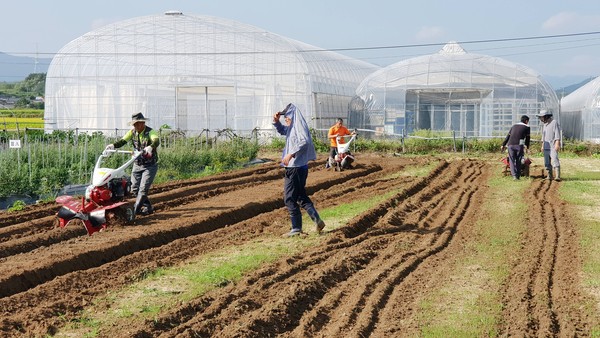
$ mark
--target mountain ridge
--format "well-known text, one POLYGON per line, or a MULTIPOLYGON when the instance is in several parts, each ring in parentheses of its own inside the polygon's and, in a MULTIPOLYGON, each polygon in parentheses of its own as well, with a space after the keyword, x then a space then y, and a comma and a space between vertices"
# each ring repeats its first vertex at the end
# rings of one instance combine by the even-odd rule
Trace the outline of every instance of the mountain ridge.
POLYGON ((30 73, 47 73, 52 58, 39 58, 24 56, 16 56, 0 52, 0 82, 19 82, 24 80, 30 73))

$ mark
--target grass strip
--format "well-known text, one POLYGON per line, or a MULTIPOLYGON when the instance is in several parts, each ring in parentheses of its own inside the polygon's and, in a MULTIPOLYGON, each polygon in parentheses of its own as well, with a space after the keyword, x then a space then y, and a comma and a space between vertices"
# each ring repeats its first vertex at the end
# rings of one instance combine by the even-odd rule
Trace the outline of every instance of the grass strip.
MULTIPOLYGON (((598 308, 600 301, 600 212, 597 207, 600 203, 600 168, 598 159, 581 158, 575 159, 560 160, 564 178, 559 189, 560 197, 576 210, 575 222, 579 228, 582 263, 582 286, 595 301, 584 304, 581 306, 591 318, 595 318, 598 323, 598 308)), ((596 324, 591 330, 590 335, 594 337, 600 337, 600 325, 596 324)))

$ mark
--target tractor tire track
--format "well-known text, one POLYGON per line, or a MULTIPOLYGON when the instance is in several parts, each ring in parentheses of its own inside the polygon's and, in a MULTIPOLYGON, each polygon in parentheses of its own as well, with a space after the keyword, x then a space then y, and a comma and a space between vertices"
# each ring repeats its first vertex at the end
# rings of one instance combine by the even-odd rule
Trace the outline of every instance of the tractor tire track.
POLYGON ((545 180, 535 180, 525 194, 525 201, 532 201, 529 205, 527 227, 523 236, 520 251, 517 255, 521 259, 514 265, 504 288, 504 307, 501 331, 502 335, 518 335, 551 337, 574 336, 585 336, 590 331, 580 308, 584 297, 579 291, 579 276, 572 273, 574 267, 581 266, 578 250, 578 236, 566 211, 566 204, 561 201, 558 194, 559 183, 545 180))

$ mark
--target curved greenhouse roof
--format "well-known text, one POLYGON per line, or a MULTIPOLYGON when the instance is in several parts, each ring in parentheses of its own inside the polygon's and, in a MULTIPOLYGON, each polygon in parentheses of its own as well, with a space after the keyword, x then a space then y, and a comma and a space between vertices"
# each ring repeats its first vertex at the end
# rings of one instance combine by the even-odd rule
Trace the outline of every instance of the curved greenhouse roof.
POLYGON ((565 97, 561 101, 561 124, 565 137, 592 141, 600 143, 600 77, 597 77, 565 97))
POLYGON ((380 67, 271 33, 246 24, 216 17, 184 15, 180 12, 171 11, 161 15, 144 16, 115 23, 85 34, 64 46, 53 59, 47 73, 45 115, 46 129, 114 130, 118 128, 127 128, 132 114, 141 111, 151 120, 150 125, 156 128, 165 125, 174 128, 198 133, 205 129, 214 130, 227 128, 242 131, 258 128, 271 128, 272 114, 294 101, 314 127, 326 125, 341 112, 347 112, 349 103, 360 80, 380 67))
MULTIPOLYGON (((451 42, 446 45, 436 54, 421 56, 402 61, 381 69, 368 76, 356 90, 357 97, 353 100, 349 122, 353 125, 393 133, 410 133, 419 129, 453 131, 465 136, 491 136, 506 135, 512 124, 519 121, 520 116, 524 114, 532 116, 542 108, 558 112, 558 99, 553 89, 540 75, 528 68, 499 58, 483 55, 468 53, 459 45, 451 42)), ((531 125, 537 125, 538 120, 531 118, 531 125)))

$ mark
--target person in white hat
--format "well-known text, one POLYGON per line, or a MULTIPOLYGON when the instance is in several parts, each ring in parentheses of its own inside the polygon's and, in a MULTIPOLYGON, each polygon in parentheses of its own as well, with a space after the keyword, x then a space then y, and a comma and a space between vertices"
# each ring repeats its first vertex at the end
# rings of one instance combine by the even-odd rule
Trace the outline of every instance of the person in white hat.
POLYGON ((131 189, 132 194, 136 196, 136 201, 134 207, 134 216, 138 214, 146 215, 155 212, 149 200, 148 195, 149 190, 158 170, 158 155, 157 148, 160 143, 159 136, 157 132, 145 124, 148 120, 141 112, 132 115, 131 125, 134 127, 126 133, 121 139, 113 144, 107 145, 106 150, 110 150, 124 146, 127 142, 131 141, 134 149, 143 152, 142 156, 138 157, 132 168, 131 179, 132 184, 131 189))
POLYGON ((544 163, 547 173, 546 179, 551 180, 561 181, 560 163, 558 155, 561 145, 561 130, 558 121, 553 119, 552 112, 544 109, 537 114, 537 116, 543 124, 542 133, 542 144, 541 149, 544 156, 544 163))

